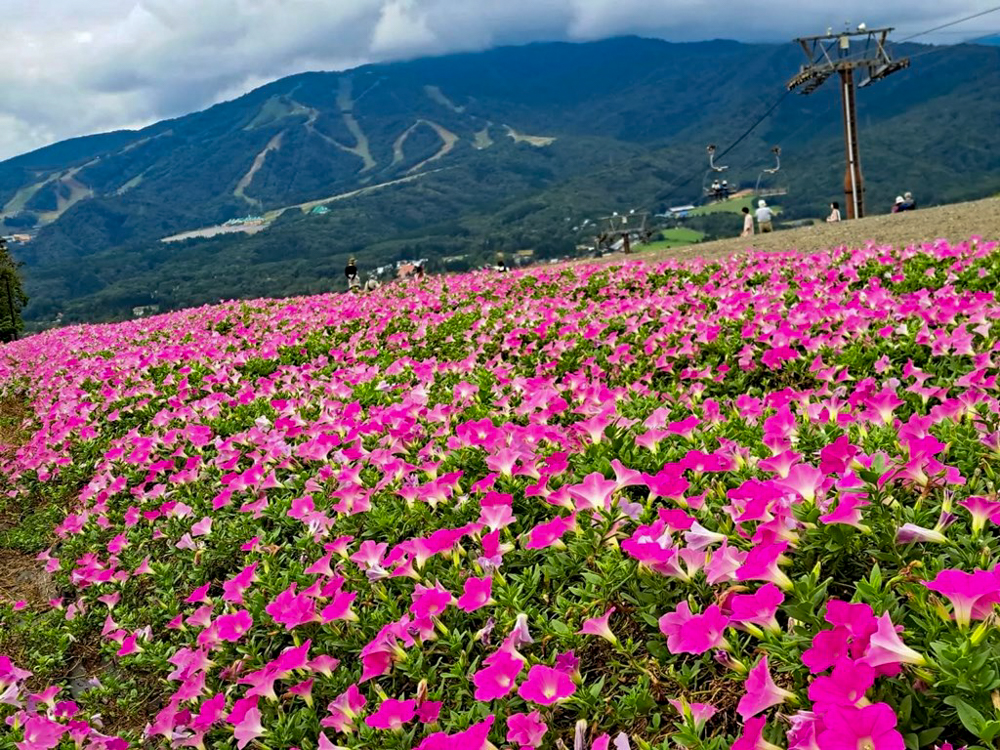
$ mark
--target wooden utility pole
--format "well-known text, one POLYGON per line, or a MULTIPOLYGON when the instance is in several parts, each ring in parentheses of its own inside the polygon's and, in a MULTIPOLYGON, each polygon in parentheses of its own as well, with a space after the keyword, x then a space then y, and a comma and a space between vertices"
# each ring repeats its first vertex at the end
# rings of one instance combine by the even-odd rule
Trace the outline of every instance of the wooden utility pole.
POLYGON ((893 60, 885 44, 892 28, 869 30, 862 23, 856 30, 835 33, 830 29, 827 34, 796 39, 809 61, 787 84, 789 91, 799 88, 802 95, 812 94, 831 76, 838 73, 841 86, 846 162, 844 188, 848 218, 861 218, 865 215, 864 180, 861 167, 856 102, 856 88, 867 86, 909 66, 909 58, 893 60), (857 85, 855 78, 855 70, 867 68, 867 76, 857 85))

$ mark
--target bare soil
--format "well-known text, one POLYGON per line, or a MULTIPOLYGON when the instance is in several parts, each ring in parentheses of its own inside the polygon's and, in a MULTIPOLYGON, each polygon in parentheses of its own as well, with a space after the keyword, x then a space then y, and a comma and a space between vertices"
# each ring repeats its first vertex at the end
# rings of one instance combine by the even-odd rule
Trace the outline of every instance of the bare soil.
POLYGON ((50 575, 46 572, 41 562, 37 561, 31 556, 12 550, 0 548, 0 599, 12 602, 24 601, 32 608, 46 607, 49 600, 58 596, 58 590, 50 575))
POLYGON ((14 397, 0 397, 0 453, 11 448, 16 448, 23 444, 27 438, 27 432, 23 429, 24 422, 30 417, 30 410, 27 404, 21 399, 14 397))

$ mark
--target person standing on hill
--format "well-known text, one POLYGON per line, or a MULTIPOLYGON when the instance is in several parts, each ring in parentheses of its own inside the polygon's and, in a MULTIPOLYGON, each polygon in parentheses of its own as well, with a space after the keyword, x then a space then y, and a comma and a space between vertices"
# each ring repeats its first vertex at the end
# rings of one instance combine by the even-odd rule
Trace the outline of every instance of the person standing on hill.
POLYGON ((355 257, 351 257, 345 269, 345 275, 347 279, 349 292, 359 288, 360 288, 360 281, 355 257))
POLYGON ((773 230, 773 211, 767 205, 765 200, 762 199, 758 201, 758 207, 756 211, 756 218, 758 223, 759 229, 761 233, 771 233, 773 230))
POLYGON ((744 221, 741 237, 754 236, 754 220, 749 207, 745 206, 742 209, 744 221))
POLYGON ((829 223, 836 223, 841 221, 841 215, 838 202, 832 202, 831 205, 831 212, 826 221, 829 223))

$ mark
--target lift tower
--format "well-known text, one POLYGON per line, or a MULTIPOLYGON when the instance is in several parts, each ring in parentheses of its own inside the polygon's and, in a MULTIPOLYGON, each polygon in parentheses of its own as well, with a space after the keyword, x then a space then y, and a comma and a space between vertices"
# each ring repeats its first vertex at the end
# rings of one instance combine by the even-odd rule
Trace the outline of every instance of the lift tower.
POLYGON ((829 28, 826 34, 796 39, 809 61, 787 84, 789 90, 798 89, 803 96, 813 93, 835 74, 839 74, 843 104, 843 117, 845 137, 846 167, 844 186, 848 218, 861 218, 865 215, 864 184, 861 167, 857 125, 856 88, 862 88, 910 66, 909 58, 893 60, 886 46, 888 34, 894 29, 888 28, 869 30, 862 23, 857 29, 835 33, 829 28), (855 70, 866 69, 867 73, 860 83, 856 83, 855 70))

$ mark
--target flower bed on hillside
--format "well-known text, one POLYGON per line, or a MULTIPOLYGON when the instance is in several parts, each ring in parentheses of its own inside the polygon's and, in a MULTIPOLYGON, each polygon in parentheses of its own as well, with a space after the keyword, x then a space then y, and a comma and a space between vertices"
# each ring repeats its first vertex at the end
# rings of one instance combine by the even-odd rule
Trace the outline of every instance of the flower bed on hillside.
MULTIPOLYGON (((50 602, 0 601, 0 748, 123 747, 412 748, 797 748, 890 750, 966 744, 990 747, 1000 732, 996 467, 1000 454, 1000 404, 996 399, 1000 265, 994 242, 731 259, 441 278, 371 294, 226 304, 129 323, 59 330, 0 348, 0 396, 27 398, 37 421, 25 446, 0 454, 0 501, 53 521, 38 557, 61 594, 50 602)), ((7 532, 11 543, 40 552, 26 527, 7 532)))

